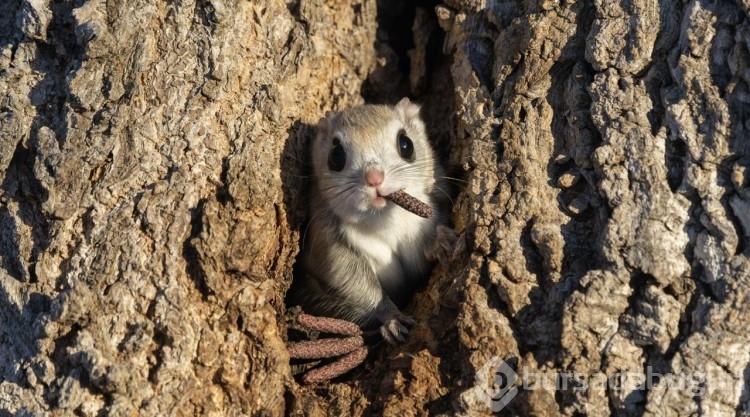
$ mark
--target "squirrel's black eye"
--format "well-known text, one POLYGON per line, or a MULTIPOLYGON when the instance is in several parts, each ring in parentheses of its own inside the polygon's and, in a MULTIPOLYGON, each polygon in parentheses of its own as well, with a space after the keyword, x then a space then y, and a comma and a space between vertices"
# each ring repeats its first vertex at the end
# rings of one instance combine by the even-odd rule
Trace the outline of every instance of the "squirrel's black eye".
POLYGON ((410 162, 414 160, 413 155, 414 151, 413 144, 412 140, 407 136, 405 130, 400 130, 397 137, 397 142, 399 155, 405 160, 410 162))
POLYGON ((328 160, 328 166, 331 171, 339 172, 342 171, 346 163, 346 153, 338 138, 334 138, 332 144, 328 160))

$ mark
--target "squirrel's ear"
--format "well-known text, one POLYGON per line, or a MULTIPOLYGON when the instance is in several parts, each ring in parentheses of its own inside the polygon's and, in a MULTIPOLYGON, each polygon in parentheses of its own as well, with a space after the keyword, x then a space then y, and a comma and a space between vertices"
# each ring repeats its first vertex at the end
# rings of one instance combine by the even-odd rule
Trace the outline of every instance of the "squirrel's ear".
POLYGON ((406 120, 413 119, 419 117, 420 106, 416 104, 411 102, 408 97, 404 97, 395 105, 394 109, 406 120))
POLYGON ((319 131, 324 132, 328 132, 330 129, 330 122, 336 115, 336 113, 332 111, 327 111, 324 116, 319 119, 317 127, 319 131))

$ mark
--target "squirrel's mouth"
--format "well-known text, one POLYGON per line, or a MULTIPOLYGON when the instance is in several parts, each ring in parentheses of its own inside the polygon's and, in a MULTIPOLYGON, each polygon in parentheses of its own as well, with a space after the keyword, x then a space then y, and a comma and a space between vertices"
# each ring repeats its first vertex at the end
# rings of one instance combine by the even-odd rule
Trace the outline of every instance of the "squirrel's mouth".
POLYGON ((376 193, 375 197, 371 200, 371 204, 376 208, 384 208, 387 202, 386 198, 378 193, 376 193))

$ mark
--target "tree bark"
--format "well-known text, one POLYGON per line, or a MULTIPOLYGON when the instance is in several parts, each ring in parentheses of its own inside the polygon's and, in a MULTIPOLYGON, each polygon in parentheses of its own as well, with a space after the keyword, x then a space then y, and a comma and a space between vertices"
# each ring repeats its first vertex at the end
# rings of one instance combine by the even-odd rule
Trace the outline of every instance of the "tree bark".
POLYGON ((489 415, 502 397, 488 387, 503 360, 518 374, 519 392, 499 413, 509 415, 750 416, 750 51, 750 1, 460 1, 406 3, 393 0, 268 2, 203 0, 182 2, 9 0, 0 16, 0 406, 6 415, 489 415), (403 346, 375 346, 364 365, 334 381, 309 388, 294 377, 286 347, 289 313, 284 303, 307 214, 307 145, 322 114, 364 102, 394 102, 405 94, 420 102, 433 140, 455 183, 452 223, 463 235, 457 259, 436 269, 406 311, 419 321, 403 346), (679 386, 680 377, 697 384, 679 386))

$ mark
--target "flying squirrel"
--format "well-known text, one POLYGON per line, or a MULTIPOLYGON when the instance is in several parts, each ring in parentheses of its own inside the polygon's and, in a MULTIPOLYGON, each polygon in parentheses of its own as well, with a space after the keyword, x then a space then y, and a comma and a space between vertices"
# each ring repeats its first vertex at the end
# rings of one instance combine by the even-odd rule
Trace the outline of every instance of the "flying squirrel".
POLYGON ((399 311, 410 299, 417 285, 426 278, 436 260, 443 260, 452 253, 458 235, 448 225, 448 209, 444 173, 429 142, 419 106, 404 98, 394 106, 378 105, 363 105, 334 113, 329 111, 319 122, 311 148, 313 177, 310 201, 310 221, 303 238, 300 260, 304 275, 292 287, 292 300, 308 313, 351 321, 367 328, 378 327, 383 338, 390 343, 403 342, 415 320, 399 311), (432 208, 432 215, 423 217, 399 206, 388 196, 402 191, 432 208))

